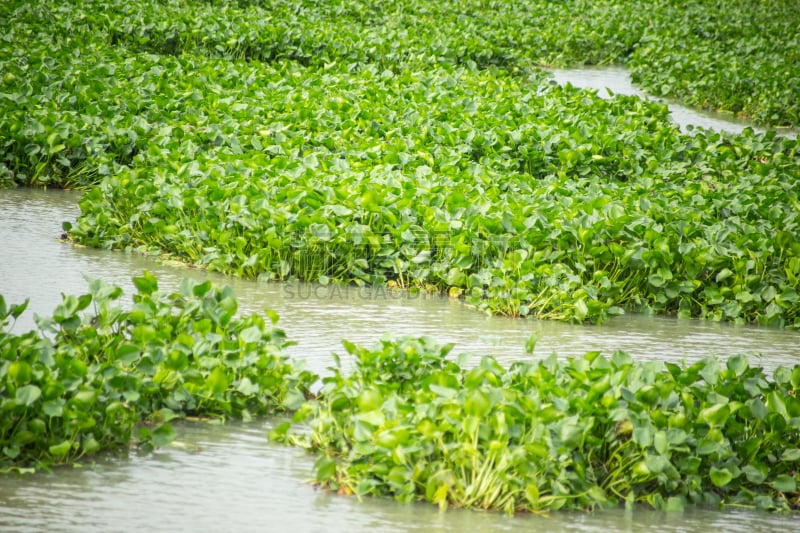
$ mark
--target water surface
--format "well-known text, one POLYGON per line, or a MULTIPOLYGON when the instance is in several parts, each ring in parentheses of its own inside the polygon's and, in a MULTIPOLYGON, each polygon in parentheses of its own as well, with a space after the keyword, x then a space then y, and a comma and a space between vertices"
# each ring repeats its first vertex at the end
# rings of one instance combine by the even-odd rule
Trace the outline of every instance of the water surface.
MULTIPOLYGON (((673 120, 685 132, 689 132, 697 128, 705 128, 721 132, 740 133, 747 128, 751 128, 757 132, 767 132, 765 128, 757 126, 746 120, 738 118, 732 115, 713 112, 688 107, 673 99, 656 98, 642 91, 632 83, 629 71, 622 66, 604 66, 602 67, 586 67, 567 69, 548 69, 557 83, 563 85, 568 83, 576 87, 596 90, 598 95, 602 97, 609 97, 616 94, 637 96, 644 99, 651 99, 667 103, 673 120)), ((778 129, 777 134, 796 138, 798 132, 787 129, 778 129)))
POLYGON ((317 490, 308 480, 313 459, 301 450, 269 443, 266 436, 270 423, 231 423, 225 425, 189 424, 178 425, 179 441, 148 456, 105 457, 79 469, 65 468, 51 474, 0 477, 0 530, 20 533, 48 531, 79 532, 149 531, 238 532, 350 533, 361 532, 387 533, 412 531, 427 532, 646 532, 650 531, 700 533, 716 530, 728 532, 755 533, 797 530, 791 517, 755 512, 692 509, 680 514, 657 512, 641 508, 628 511, 622 509, 590 513, 554 513, 547 516, 516 515, 458 510, 439 511, 435 506, 421 503, 403 504, 387 499, 346 497, 317 490))
POLYGON ((200 270, 161 264, 153 258, 134 253, 114 252, 74 246, 59 240, 62 221, 77 218, 77 193, 28 189, 0 190, 0 292, 10 304, 30 298, 29 308, 13 329, 19 332, 34 328, 33 314, 50 314, 63 294, 84 294, 88 289, 86 278, 100 278, 124 288, 123 302, 129 303, 134 290, 131 278, 146 269, 155 274, 162 290, 175 290, 185 276, 230 284, 238 295, 240 312, 257 313, 269 307, 281 316, 280 324, 297 344, 288 350, 292 355, 307 360, 311 368, 321 371, 331 364, 331 351, 342 352, 341 339, 371 345, 386 335, 431 335, 441 342, 455 342, 455 353, 467 352, 477 356, 491 354, 506 362, 526 357, 524 343, 533 332, 540 336, 534 356, 543 357, 555 352, 562 356, 579 355, 595 350, 610 354, 619 348, 640 359, 660 359, 675 362, 696 360, 710 354, 722 357, 743 353, 758 358, 765 366, 790 365, 800 360, 800 333, 774 329, 738 326, 724 323, 635 315, 617 317, 599 326, 488 316, 454 299, 432 294, 411 295, 383 288, 367 288, 302 284, 262 283, 220 276, 200 270))

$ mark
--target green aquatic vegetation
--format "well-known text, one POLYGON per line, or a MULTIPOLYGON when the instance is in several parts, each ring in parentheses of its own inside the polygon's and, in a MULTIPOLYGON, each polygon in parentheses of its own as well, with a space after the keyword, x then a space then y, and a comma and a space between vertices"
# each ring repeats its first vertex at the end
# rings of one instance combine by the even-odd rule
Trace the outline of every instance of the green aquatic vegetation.
MULTIPOLYGON (((14 24, 0 44, 5 75, 0 96, 0 179, 19 183, 93 187, 82 199, 80 220, 67 228, 72 238, 87 245, 160 253, 212 270, 260 279, 300 279, 325 283, 388 284, 449 292, 490 313, 593 322, 630 310, 798 328, 797 194, 795 190, 800 164, 796 141, 749 133, 735 137, 703 132, 687 137, 670 123, 664 106, 624 97, 603 100, 588 92, 553 86, 516 51, 529 49, 487 32, 502 50, 491 60, 466 53, 481 48, 459 42, 479 34, 478 27, 497 30, 547 12, 534 5, 519 6, 520 17, 509 17, 507 1, 482 17, 472 17, 479 4, 449 5, 336 3, 202 3, 174 1, 130 5, 113 2, 78 2, 67 7, 46 2, 8 3, 0 12, 14 24), (325 26, 340 16, 376 31, 405 17, 421 27, 436 18, 435 30, 408 32, 409 46, 390 53, 377 45, 340 44, 339 38, 367 39, 366 35, 325 26), (328 41, 313 33, 292 53, 265 52, 272 26, 298 20, 296 31, 330 32, 328 41), (450 31, 446 47, 424 40, 463 19, 474 20, 465 32, 450 31), (234 35, 241 54, 225 48, 234 35), (319 49, 303 48, 314 42, 327 44, 319 49)), ((619 27, 628 11, 610 11, 619 27)), ((524 39, 543 33, 535 24, 524 39)))
POLYGON ((519 361, 506 368, 489 356, 470 366, 468 357, 448 358, 452 345, 439 346, 430 338, 387 339, 371 350, 343 341, 348 357, 320 379, 281 354, 290 341, 261 315, 238 316, 235 296, 231 288, 187 280, 173 294, 159 292, 156 279, 146 272, 133 280, 138 290, 128 308, 118 306, 121 289, 92 280, 88 295, 64 297, 51 316, 37 319, 38 330, 13 335, 12 324, 25 310, 26 304, 8 306, 0 296, 0 412, 1 472, 26 471, 77 461, 100 451, 124 448, 134 443, 147 447, 167 445, 177 434, 168 422, 176 417, 249 417, 276 412, 293 412, 293 423, 281 423, 269 433, 273 440, 298 444, 315 452, 314 474, 318 485, 346 494, 389 496, 405 501, 425 500, 438 505, 520 512, 607 507, 642 503, 670 511, 689 505, 741 506, 777 510, 798 508, 797 464, 800 459, 800 367, 775 369, 771 377, 740 355, 723 363, 711 357, 686 366, 656 362, 636 362, 620 351, 607 358, 595 352, 564 361, 552 356, 537 362, 519 361))
POLYGON ((535 62, 548 64, 570 62, 608 63, 629 52, 643 25, 644 17, 629 13, 620 5, 598 5, 583 1, 574 5, 543 2, 441 2, 433 5, 418 1, 394 2, 312 2, 276 1, 247 3, 182 1, 141 3, 134 6, 112 0, 86 0, 73 7, 79 12, 62 12, 62 16, 88 26, 112 45, 122 44, 143 51, 167 54, 199 53, 222 57, 266 62, 288 59, 307 65, 321 65, 332 62, 369 63, 385 67, 404 65, 424 66, 439 63, 518 67, 535 62))
POLYGON ((295 442, 316 452, 315 481, 325 488, 347 494, 389 496, 402 501, 424 500, 439 505, 515 512, 599 508, 640 503, 667 510, 682 510, 687 504, 791 510, 798 508, 797 469, 800 458, 800 402, 795 396, 800 384, 800 367, 777 369, 771 377, 740 355, 721 363, 712 357, 686 366, 656 362, 636 362, 620 351, 608 358, 592 351, 581 358, 559 360, 554 355, 538 362, 516 362, 507 369, 488 356, 472 367, 465 366, 466 358, 446 359, 452 345, 439 346, 429 338, 384 340, 374 350, 343 343, 355 364, 349 373, 338 366, 322 380, 320 395, 299 409, 294 420, 310 425, 310 432, 293 435, 288 422, 272 431, 272 439, 295 442))
POLYGON ((656 95, 675 96, 698 106, 727 110, 749 116, 760 122, 777 125, 796 125, 798 120, 796 32, 798 13, 791 2, 763 3, 745 0, 710 6, 700 2, 618 0, 550 2, 539 0, 519 2, 489 1, 445 1, 432 4, 418 0, 365 3, 359 0, 328 2, 302 2, 275 0, 258 2, 146 1, 133 4, 110 0, 20 2, 6 2, 0 11, 0 20, 11 30, 4 41, 19 51, 34 41, 50 41, 57 48, 68 40, 162 55, 202 54, 232 60, 271 62, 289 60, 308 66, 373 64, 379 68, 427 68, 433 65, 501 66, 511 73, 523 72, 532 65, 569 66, 573 65, 629 63, 637 80, 656 95))
POLYGON ((797 31, 799 12, 796 3, 787 1, 765 3, 748 0, 737 0, 713 5, 703 2, 663 2, 656 6, 652 24, 644 32, 629 63, 634 81, 653 94, 678 98, 696 107, 727 111, 763 124, 797 127, 800 122, 800 71, 800 38, 797 31))
POLYGON ((74 461, 102 450, 117 449, 136 443, 144 447, 162 446, 176 437, 169 421, 176 417, 245 418, 286 409, 296 409, 317 377, 289 362, 280 350, 288 344, 283 331, 264 321, 263 315, 236 316, 237 304, 232 289, 186 280, 174 294, 158 293, 156 280, 147 272, 134 280, 138 291, 129 310, 118 305, 122 290, 99 281, 90 282, 90 292, 79 297, 66 295, 50 317, 37 317, 38 329, 15 335, 10 329, 28 304, 8 306, 0 296, 0 462, 0 471, 23 471, 74 461))
POLYGON ((225 69, 250 76, 254 85, 210 84, 199 100, 214 113, 198 118, 162 149, 153 145, 82 198, 83 216, 69 233, 85 244, 158 251, 210 269, 250 277, 362 283, 387 283, 460 293, 478 307, 501 314, 595 321, 630 309, 792 327, 797 326, 797 247, 791 236, 797 224, 798 142, 769 135, 683 135, 667 119, 664 107, 631 98, 604 100, 573 89, 549 86, 536 76, 523 82, 490 70, 447 69, 393 72, 366 68, 346 73, 334 67, 321 71, 287 64, 271 67, 182 58, 184 72, 225 69))

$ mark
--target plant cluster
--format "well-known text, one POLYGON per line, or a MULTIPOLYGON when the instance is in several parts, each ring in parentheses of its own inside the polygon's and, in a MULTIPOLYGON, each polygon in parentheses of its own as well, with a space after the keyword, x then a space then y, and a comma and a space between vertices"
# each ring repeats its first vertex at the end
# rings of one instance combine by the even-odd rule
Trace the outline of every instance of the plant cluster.
POLYGON ((15 336, 10 327, 26 305, 8 305, 0 296, 0 472, 24 471, 77 461, 103 450, 119 449, 137 443, 147 448, 165 445, 177 436, 169 421, 176 417, 249 417, 276 412, 294 412, 292 422, 281 423, 270 432, 271 439, 303 446, 316 454, 315 477, 320 486, 346 494, 389 496, 405 501, 424 500, 438 505, 519 512, 606 507, 644 503, 659 509, 678 510, 687 505, 740 506, 776 510, 797 510, 800 454, 800 367, 776 369, 771 378, 741 355, 722 364, 711 357, 688 366, 657 362, 636 362, 620 351, 607 358, 595 352, 564 361, 553 355, 539 362, 519 361, 506 368, 489 356, 470 367, 466 356, 448 360, 452 345, 439 346, 430 338, 387 339, 371 350, 344 341, 350 372, 343 372, 339 357, 328 375, 320 378, 280 353, 289 344, 283 332, 256 315, 236 317, 237 303, 231 288, 185 280, 174 294, 159 293, 156 280, 147 272, 134 280, 138 291, 128 311, 116 305, 122 290, 94 280, 86 296, 66 296, 50 317, 37 317, 39 330, 15 336))
MULTIPOLYGON (((532 39, 542 28, 519 22, 549 12, 535 5, 502 2, 485 4, 345 3, 251 3, 156 2, 139 5, 89 0, 72 4, 12 2, 2 8, 12 30, 0 43, 4 48, 0 124, 0 178, 28 184, 95 187, 82 198, 79 223, 67 227, 71 237, 82 244, 165 253, 191 264, 248 277, 351 283, 386 283, 458 294, 482 309, 503 314, 595 322, 628 309, 797 328, 800 322, 797 179, 800 175, 799 142, 767 135, 722 136, 707 131, 685 136, 669 121, 664 106, 629 97, 604 100, 586 92, 554 86, 521 55, 529 46, 499 36, 512 26, 532 39), (408 46, 397 49, 399 34, 370 45, 369 36, 383 35, 383 24, 401 24, 408 46), (485 30, 500 61, 476 55, 484 47, 464 44, 485 30), (334 27, 345 19, 374 33, 334 27)), ((618 28, 628 10, 608 9, 618 28)))
POLYGON ((632 79, 653 94, 674 97, 700 108, 726 111, 765 124, 797 127, 800 122, 800 35, 797 31, 800 14, 796 2, 783 0, 767 3, 749 0, 737 0, 713 4, 705 2, 659 2, 656 6, 651 25, 643 32, 634 52, 626 62, 632 70, 632 79))
POLYGON ((176 55, 197 53, 230 59, 266 62, 289 60, 308 65, 371 63, 381 68, 409 67, 423 68, 444 63, 502 66, 512 72, 533 65, 565 66, 587 64, 629 63, 637 80, 650 92, 682 98, 692 104, 739 113, 766 124, 798 126, 800 119, 797 27, 800 15, 791 0, 767 3, 743 0, 709 6, 706 2, 620 0, 549 2, 542 0, 515 2, 484 0, 430 2, 407 0, 402 2, 353 0, 324 2, 273 0, 228 2, 184 0, 126 3, 115 0, 74 0, 67 3, 44 0, 28 2, 8 1, 1 13, 11 30, 5 41, 17 45, 33 36, 40 41, 91 41, 141 52, 176 55))
POLYGON ((237 299, 230 288, 185 280, 177 292, 167 295, 158 293, 156 280, 147 272, 134 280, 138 290, 130 310, 123 310, 117 303, 122 289, 92 280, 89 293, 78 297, 67 294, 49 318, 37 317, 39 329, 22 334, 11 333, 13 322, 25 310, 26 304, 8 306, 0 295, 0 472, 21 471, 75 461, 100 450, 118 449, 134 442, 146 447, 165 445, 176 437, 169 421, 176 417, 248 418, 279 410, 298 408, 316 376, 287 361, 281 350, 287 343, 283 331, 265 322, 261 315, 236 317, 237 299))
POLYGON ((344 343, 356 366, 346 375, 338 368, 324 379, 319 398, 307 402, 295 415, 295 421, 308 422, 312 431, 293 436, 288 422, 273 430, 271 438, 298 443, 316 452, 315 477, 320 486, 346 494, 390 496, 402 501, 422 500, 446 506, 501 510, 508 512, 583 509, 644 503, 658 509, 681 510, 685 505, 738 506, 766 509, 797 509, 800 503, 797 485, 800 459, 800 367, 777 369, 771 380, 743 356, 732 357, 723 365, 711 357, 686 367, 660 362, 637 363, 620 351, 607 358, 595 352, 564 361, 552 356, 538 362, 519 362, 506 369, 488 356, 472 369, 446 358, 451 346, 438 346, 429 338, 385 340, 373 350, 344 343))

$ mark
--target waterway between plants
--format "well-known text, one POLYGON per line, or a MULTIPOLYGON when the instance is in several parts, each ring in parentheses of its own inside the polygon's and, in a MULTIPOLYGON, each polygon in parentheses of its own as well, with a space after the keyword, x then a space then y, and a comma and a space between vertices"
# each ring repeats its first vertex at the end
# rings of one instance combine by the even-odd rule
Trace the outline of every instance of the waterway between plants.
MULTIPOLYGON (((750 127, 756 132, 766 132, 765 128, 754 126, 749 122, 729 114, 723 114, 686 107, 671 99, 659 99, 647 94, 634 85, 629 72, 622 66, 602 66, 594 68, 585 67, 572 69, 550 69, 554 81, 560 84, 569 83, 578 88, 595 89, 600 97, 610 97, 614 95, 634 95, 644 99, 658 100, 667 103, 673 120, 679 125, 684 132, 690 132, 698 128, 703 128, 734 133, 740 133, 746 128, 750 127)), ((777 134, 792 137, 797 137, 797 131, 788 129, 780 129, 777 134)))
MULTIPOLYGON (((94 463, 45 474, 0 477, 0 531, 281 531, 291 527, 295 532, 316 531, 651 531, 729 531, 766 532, 797 529, 796 517, 747 511, 694 509, 675 515, 640 509, 514 517, 467 511, 443 511, 426 504, 407 505, 388 500, 343 497, 318 491, 309 483, 313 459, 300 450, 269 443, 266 435, 274 420, 245 424, 179 424, 179 441, 152 454, 99 457, 94 463)), ((163 264, 140 255, 81 248, 59 242, 61 222, 76 218, 78 193, 21 189, 0 191, 0 291, 10 304, 31 298, 30 308, 15 326, 17 333, 34 327, 33 314, 49 314, 64 294, 81 294, 87 290, 86 275, 123 286, 128 302, 133 291, 131 277, 146 268, 155 274, 164 290, 176 287, 183 277, 211 278, 235 287, 242 312, 258 312, 268 307, 276 311, 289 337, 299 343, 288 352, 319 373, 332 364, 331 352, 342 352, 340 339, 369 344, 386 334, 431 335, 439 340, 456 343, 455 353, 494 354, 502 363, 524 358, 524 342, 534 331, 540 335, 534 358, 555 352, 566 357, 597 349, 607 354, 621 348, 637 359, 692 360, 711 354, 723 357, 744 352, 768 369, 800 361, 800 333, 658 317, 623 316, 596 327, 486 316, 444 296, 398 294, 389 290, 248 282, 163 264)), ((626 71, 611 69, 611 73, 593 70, 556 72, 557 81, 621 92, 626 71)), ((720 127, 672 112, 677 123, 720 127)))

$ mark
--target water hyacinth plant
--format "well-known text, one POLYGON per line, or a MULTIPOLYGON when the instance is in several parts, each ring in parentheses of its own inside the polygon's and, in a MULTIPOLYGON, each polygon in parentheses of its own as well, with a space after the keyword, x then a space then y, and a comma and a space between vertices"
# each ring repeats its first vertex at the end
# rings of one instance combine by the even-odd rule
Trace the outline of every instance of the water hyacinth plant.
MULTIPOLYGON (((628 63, 645 90, 781 126, 800 125, 798 11, 792 3, 739 0, 715 6, 700 1, 427 1, 149 0, 9 0, 0 4, 0 184, 84 188, 79 221, 64 225, 70 239, 85 245, 158 253, 211 270, 257 279, 388 285, 450 293, 487 312, 584 322, 633 310, 800 329, 799 141, 768 134, 680 133, 661 104, 555 86, 537 65, 628 63)), ((515 512, 606 507, 640 502, 671 511, 692 504, 798 509, 800 368, 780 369, 770 376, 743 357, 681 365, 633 361, 623 353, 517 363, 506 369, 489 357, 470 368, 428 338, 386 341, 373 350, 345 343, 354 371, 332 370, 313 399, 308 391, 319 378, 282 356, 286 336, 261 316, 239 317, 232 289, 188 281, 168 295, 147 272, 134 280, 138 291, 129 310, 117 305, 121 290, 93 281, 86 296, 66 296, 50 318, 39 319, 39 330, 14 335, 9 326, 26 306, 0 304, 0 472, 69 463, 101 450, 166 444, 174 438, 173 417, 245 417, 292 410, 308 432, 298 436, 283 423, 271 435, 316 451, 316 482, 338 492, 515 512)))
POLYGON ((232 289, 186 280, 175 294, 159 294, 156 280, 147 272, 134 280, 138 291, 129 311, 118 305, 122 290, 99 281, 90 282, 90 292, 81 296, 66 295, 50 317, 38 318, 39 330, 20 334, 11 333, 12 322, 25 310, 25 304, 9 306, 0 298, 0 472, 21 471, 72 462, 102 450, 123 448, 133 443, 146 447, 167 445, 177 435, 168 421, 177 417, 245 418, 300 406, 316 376, 287 361, 280 349, 288 343, 283 332, 257 315, 236 317, 237 304, 232 289))
POLYGON ((248 277, 419 287, 458 295, 486 312, 593 322, 630 310, 799 328, 797 217, 798 142, 769 135, 726 136, 708 132, 684 136, 670 121, 663 106, 621 96, 608 101, 586 92, 551 85, 546 75, 532 67, 552 44, 542 26, 520 23, 528 17, 557 17, 592 39, 568 41, 553 56, 603 49, 598 43, 611 42, 618 56, 636 44, 609 35, 637 36, 642 22, 617 2, 588 10, 604 22, 590 31, 582 18, 561 17, 560 5, 495 2, 491 10, 482 5, 383 4, 156 2, 133 6, 113 1, 84 1, 67 4, 10 2, 0 11, 12 30, 4 40, 0 175, 8 183, 94 187, 82 200, 79 223, 66 226, 71 238, 84 244, 165 254, 191 264, 248 277), (365 31, 334 28, 343 16, 365 31))
POLYGON ((741 355, 722 364, 712 357, 686 367, 661 362, 636 362, 620 351, 607 358, 595 352, 564 361, 553 355, 539 362, 521 361, 505 368, 489 356, 468 367, 466 358, 448 359, 452 345, 439 346, 430 338, 387 339, 371 350, 344 341, 353 370, 344 373, 340 364, 322 379, 281 355, 286 336, 259 316, 236 317, 236 300, 230 288, 186 280, 175 294, 158 293, 156 280, 146 272, 135 281, 138 292, 129 311, 115 304, 122 290, 94 280, 86 296, 66 296, 50 317, 38 319, 39 330, 15 336, 9 326, 24 310, 24 304, 9 306, 0 297, 0 391, 2 472, 25 472, 80 460, 102 450, 120 449, 136 443, 147 448, 166 445, 177 436, 169 421, 176 417, 245 418, 275 412, 294 412, 293 423, 278 424, 270 433, 271 439, 301 445, 317 454, 314 471, 317 484, 344 494, 390 496, 403 501, 425 500, 439 505, 520 512, 607 507, 644 503, 659 509, 678 510, 687 505, 725 505, 794 511, 800 503, 797 486, 800 457, 800 367, 777 369, 770 378, 741 355))
POLYGON ((344 343, 356 366, 349 374, 337 368, 323 380, 322 393, 299 409, 294 419, 309 424, 312 431, 293 436, 287 423, 273 430, 271 438, 299 443, 316 452, 315 475, 320 486, 346 494, 390 496, 402 501, 424 500, 438 505, 519 512, 564 509, 590 509, 644 503, 658 509, 681 510, 687 505, 735 506, 786 510, 799 508, 800 494, 797 487, 800 451, 800 401, 795 397, 800 384, 800 367, 777 369, 771 378, 741 355, 722 363, 712 357, 684 367, 669 363, 635 361, 620 351, 608 358, 594 352, 564 361, 552 356, 537 362, 517 362, 506 369, 488 356, 471 368, 446 357, 452 346, 438 346, 429 338, 385 340, 373 350, 344 343))

